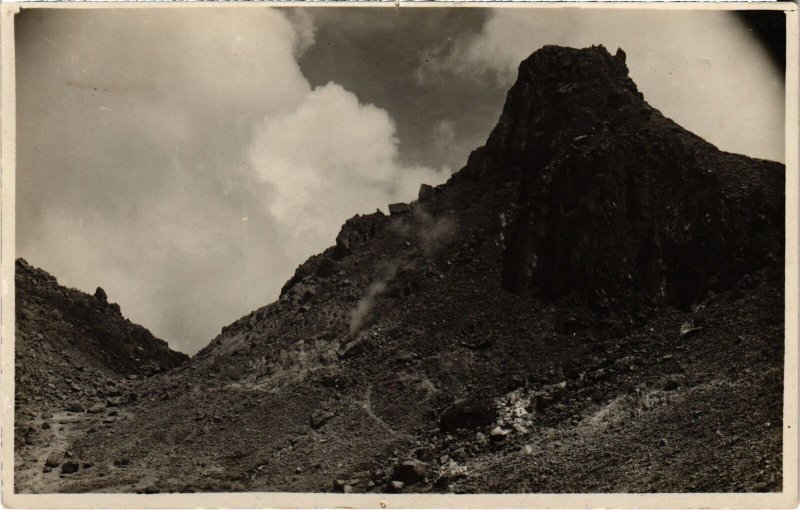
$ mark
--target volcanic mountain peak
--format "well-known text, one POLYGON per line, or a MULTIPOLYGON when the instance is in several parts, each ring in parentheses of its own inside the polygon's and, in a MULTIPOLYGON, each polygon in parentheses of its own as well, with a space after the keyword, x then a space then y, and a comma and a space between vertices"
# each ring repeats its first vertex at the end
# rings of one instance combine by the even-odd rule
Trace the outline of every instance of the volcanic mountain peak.
MULTIPOLYGON (((500 119, 485 146, 473 152, 466 166, 438 188, 422 187, 415 203, 348 219, 331 248, 306 260, 282 289, 280 299, 235 321, 185 365, 135 383, 139 398, 126 405, 124 419, 110 419, 105 434, 82 433, 92 422, 79 425, 70 437, 70 453, 95 467, 45 481, 50 491, 347 491, 566 492, 777 490, 780 485, 780 462, 763 463, 780 458, 781 436, 781 417, 783 334, 783 165, 724 153, 671 122, 645 103, 628 76, 622 50, 613 57, 600 46, 581 50, 546 46, 523 62, 500 119), (693 449, 674 448, 692 438, 693 449)), ((44 461, 34 448, 28 452, 34 472, 44 461)), ((37 290, 18 284, 18 302, 37 290)), ((40 425, 35 416, 17 427, 40 425)), ((17 322, 27 336, 33 323, 17 322)))
POLYGON ((728 288, 752 265, 761 265, 781 256, 780 232, 783 227, 783 165, 724 153, 677 125, 646 103, 628 76, 622 49, 613 57, 601 46, 578 50, 547 45, 520 64, 518 80, 510 90, 502 114, 485 147, 473 152, 467 167, 454 177, 453 181, 510 182, 520 191, 507 215, 506 250, 503 266, 503 285, 514 293, 529 292, 552 300, 574 294, 582 301, 606 306, 608 300, 628 301, 637 293, 657 302, 667 302, 687 307, 704 296, 706 291, 728 288))
POLYGON ((533 160, 541 163, 549 152, 549 145, 570 137, 587 136, 626 112, 624 106, 629 105, 639 109, 643 97, 629 77, 623 50, 619 50, 614 57, 601 46, 579 49, 554 46, 545 46, 534 53, 520 64, 516 82, 509 91, 502 114, 486 145, 486 150, 494 161, 521 170, 533 160))

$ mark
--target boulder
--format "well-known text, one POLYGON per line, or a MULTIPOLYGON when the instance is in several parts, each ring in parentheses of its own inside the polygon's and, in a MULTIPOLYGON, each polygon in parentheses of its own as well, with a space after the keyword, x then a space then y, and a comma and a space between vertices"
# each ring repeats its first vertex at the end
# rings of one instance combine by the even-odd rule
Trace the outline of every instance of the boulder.
POLYGON ((626 61, 626 55, 625 51, 621 48, 618 48, 614 56, 618 59, 623 63, 627 62, 626 61))
POLYGON ((420 187, 418 195, 418 199, 421 203, 432 199, 435 195, 435 190, 432 186, 423 183, 420 187))
POLYGON ((507 435, 511 432, 498 426, 490 431, 489 436, 490 439, 495 442, 500 442, 505 440, 507 435))
POLYGON ((394 203, 388 205, 388 210, 389 208, 390 215, 399 215, 406 214, 411 212, 410 206, 406 203, 394 203))
POLYGON ((108 302, 107 301, 107 295, 105 291, 101 287, 97 287, 94 296, 96 299, 104 303, 108 302))
POLYGON ((103 403, 99 403, 92 406, 88 409, 87 408, 87 412, 92 414, 96 414, 100 413, 104 411, 106 407, 103 403))
POLYGON ((366 351, 369 344, 369 339, 362 334, 358 337, 350 340, 341 345, 337 351, 338 356, 343 359, 351 358, 363 353, 366 351))
POLYGON ((80 466, 78 462, 74 461, 68 461, 61 465, 61 473, 65 474, 69 474, 77 472, 80 466))
POLYGON ((406 485, 412 485, 418 483, 426 478, 429 474, 429 468, 427 464, 419 461, 414 460, 412 461, 408 461, 397 465, 394 470, 393 480, 402 482, 406 485))
POLYGON ((405 485, 402 481, 391 481, 387 486, 387 491, 390 492, 397 493, 401 492, 405 485))
POLYGON ((455 403, 442 414, 440 418, 440 429, 445 432, 450 432, 460 429, 475 429, 493 424, 497 417, 497 412, 491 400, 487 399, 470 398, 455 403))
POLYGON ((335 413, 327 410, 322 409, 318 409, 311 414, 310 419, 310 424, 312 428, 317 429, 321 427, 331 419, 335 416, 335 413))
POLYGON ((66 411, 71 412, 80 413, 85 412, 85 408, 80 403, 76 402, 73 402, 66 405, 65 408, 66 411))
POLYGON ((693 321, 686 321, 681 325, 679 333, 681 338, 685 338, 694 333, 702 330, 704 328, 701 326, 696 326, 693 321))
POLYGON ((439 477, 435 482, 435 487, 444 488, 454 481, 465 476, 467 472, 467 468, 451 460, 447 465, 444 466, 439 477))

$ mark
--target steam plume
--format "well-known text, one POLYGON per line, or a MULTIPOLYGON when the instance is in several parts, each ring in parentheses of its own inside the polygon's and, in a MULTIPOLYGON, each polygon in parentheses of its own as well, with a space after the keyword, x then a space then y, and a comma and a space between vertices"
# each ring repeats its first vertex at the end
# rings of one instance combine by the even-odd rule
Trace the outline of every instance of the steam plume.
POLYGON ((352 310, 349 330, 351 336, 360 330, 361 327, 365 318, 371 309, 373 305, 375 297, 384 292, 388 283, 382 279, 371 284, 366 295, 360 299, 356 307, 352 310))

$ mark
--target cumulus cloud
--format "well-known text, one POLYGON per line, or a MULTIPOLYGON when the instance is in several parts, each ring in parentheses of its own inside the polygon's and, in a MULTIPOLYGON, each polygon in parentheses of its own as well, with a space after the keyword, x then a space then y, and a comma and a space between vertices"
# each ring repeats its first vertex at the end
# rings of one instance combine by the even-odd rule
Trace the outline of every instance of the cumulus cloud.
POLYGON ((514 82, 519 62, 546 43, 578 47, 603 44, 613 53, 619 46, 626 50, 631 75, 649 102, 680 124, 725 150, 776 160, 784 161, 784 87, 782 79, 759 44, 729 11, 687 11, 562 9, 544 10, 499 9, 494 11, 480 32, 455 39, 430 49, 416 72, 417 79, 422 83, 450 74, 465 76, 484 82, 491 79, 504 89, 514 82))
POLYGON ((288 228, 293 251, 314 252, 331 245, 340 226, 347 218, 358 212, 371 212, 378 208, 385 210, 389 202, 414 199, 421 182, 439 184, 450 174, 444 170, 437 171, 426 167, 404 165, 398 161, 398 142, 393 121, 386 111, 369 104, 361 104, 356 96, 333 82, 312 90, 294 109, 265 117, 256 129, 249 153, 253 167, 263 181, 273 189, 272 199, 267 203, 270 213, 288 228))
POLYGON ((285 12, 287 17, 294 27, 294 36, 292 40, 293 43, 294 55, 297 58, 301 57, 315 42, 316 27, 313 16, 308 11, 301 9, 291 9, 283 12, 285 12))

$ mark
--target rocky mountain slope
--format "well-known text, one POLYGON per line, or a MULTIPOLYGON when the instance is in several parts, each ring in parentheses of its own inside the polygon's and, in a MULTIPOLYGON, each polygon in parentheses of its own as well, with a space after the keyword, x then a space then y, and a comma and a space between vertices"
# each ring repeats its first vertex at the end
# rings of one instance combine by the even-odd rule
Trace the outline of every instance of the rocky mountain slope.
POLYGON ((115 420, 100 420, 86 413, 70 413, 74 429, 55 454, 79 465, 46 473, 45 458, 28 460, 26 476, 17 476, 18 491, 274 491, 407 492, 775 491, 781 488, 783 330, 784 166, 720 151, 649 107, 628 75, 622 50, 613 56, 600 46, 581 50, 547 46, 523 62, 500 119, 485 146, 472 153, 466 166, 441 187, 421 187, 419 200, 387 216, 379 211, 347 220, 333 247, 301 264, 276 301, 230 324, 187 364, 133 383, 138 398, 123 403, 115 420))
POLYGON ((53 444, 75 420, 68 415, 88 415, 107 420, 109 413, 118 414, 117 408, 136 398, 136 392, 131 387, 136 379, 150 376, 178 366, 189 359, 187 355, 170 350, 165 341, 156 338, 146 329, 125 319, 121 314, 119 305, 109 302, 104 290, 98 287, 94 296, 61 286, 53 276, 19 258, 15 266, 16 304, 15 373, 15 450, 18 476, 27 477, 26 467, 35 467, 36 477, 42 476, 40 461, 48 456, 53 444))

